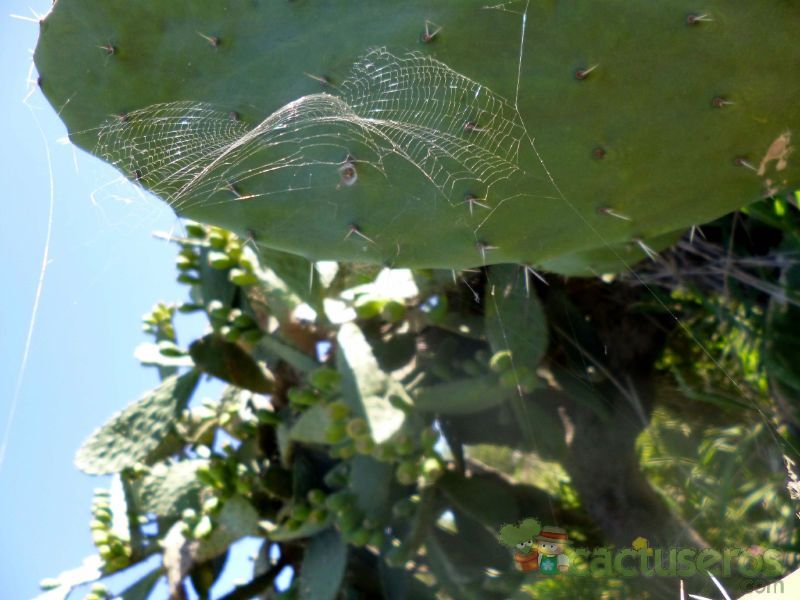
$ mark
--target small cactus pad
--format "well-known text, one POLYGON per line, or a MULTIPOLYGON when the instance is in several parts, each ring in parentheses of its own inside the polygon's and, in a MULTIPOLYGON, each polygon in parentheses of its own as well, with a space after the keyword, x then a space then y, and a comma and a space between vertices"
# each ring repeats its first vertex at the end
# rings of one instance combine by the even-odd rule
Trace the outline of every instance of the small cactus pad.
POLYGON ((800 123, 799 45, 800 5, 785 0, 551 1, 408 0, 400 11, 390 0, 325 0, 228 2, 58 0, 43 22, 35 57, 42 90, 67 125, 72 142, 114 164, 124 174, 167 200, 179 215, 224 227, 267 247, 308 257, 415 267, 457 268, 507 262, 573 273, 623 268, 663 245, 656 242, 764 196, 788 190, 800 183, 800 153, 794 152, 800 123))

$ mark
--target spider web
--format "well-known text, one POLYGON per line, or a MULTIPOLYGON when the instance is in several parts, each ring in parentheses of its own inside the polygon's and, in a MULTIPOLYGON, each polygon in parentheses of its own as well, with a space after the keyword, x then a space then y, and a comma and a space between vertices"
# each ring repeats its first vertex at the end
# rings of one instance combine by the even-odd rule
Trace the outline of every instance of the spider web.
POLYGON ((153 105, 116 118, 100 129, 97 154, 135 179, 140 179, 176 209, 275 170, 304 168, 320 164, 340 165, 358 147, 357 163, 367 162, 385 175, 384 159, 391 153, 415 166, 439 192, 450 198, 457 183, 466 180, 479 182, 487 188, 520 170, 518 163, 520 145, 527 135, 517 107, 484 86, 460 74, 438 60, 412 52, 400 58, 381 48, 370 52, 354 63, 351 75, 332 93, 320 93, 302 97, 278 109, 255 127, 249 128, 232 115, 205 103, 177 102, 153 105), (337 163, 329 156, 340 156, 337 163))

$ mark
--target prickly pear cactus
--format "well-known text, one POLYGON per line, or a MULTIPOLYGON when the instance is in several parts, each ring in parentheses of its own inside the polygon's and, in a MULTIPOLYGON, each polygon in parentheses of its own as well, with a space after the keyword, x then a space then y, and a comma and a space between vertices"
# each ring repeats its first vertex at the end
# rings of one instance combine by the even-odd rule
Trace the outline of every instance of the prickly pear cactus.
POLYGON ((265 246, 315 259, 347 260, 401 266, 455 268, 514 261, 570 274, 619 269, 666 245, 683 230, 737 208, 743 201, 778 193, 800 182, 794 132, 800 123, 798 77, 800 6, 786 1, 589 1, 512 0, 494 5, 484 0, 408 1, 399 11, 395 3, 384 1, 303 0, 288 2, 103 2, 58 0, 43 22, 35 58, 42 90, 66 123, 74 143, 108 161, 171 204, 178 214, 228 228, 265 246))

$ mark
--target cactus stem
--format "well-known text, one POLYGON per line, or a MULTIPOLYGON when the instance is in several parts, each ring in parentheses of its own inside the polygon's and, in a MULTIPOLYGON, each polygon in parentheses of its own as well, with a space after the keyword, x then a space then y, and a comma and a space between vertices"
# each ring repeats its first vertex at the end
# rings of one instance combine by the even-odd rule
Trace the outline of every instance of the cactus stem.
POLYGON ((99 46, 97 47, 99 48, 103 50, 104 50, 107 55, 111 55, 115 54, 116 50, 115 45, 114 47, 111 43, 107 43, 107 44, 99 46))
POLYGON ((689 14, 686 18, 686 23, 689 25, 695 25, 704 22, 710 22, 714 20, 707 14, 689 14))
POLYGON ((353 235, 355 235, 369 242, 374 244, 375 242, 370 238, 363 233, 357 225, 351 224, 348 229, 348 232, 344 238, 345 240, 349 238, 353 235))
POLYGON ((473 210, 475 206, 477 206, 488 210, 490 207, 486 204, 480 201, 480 199, 469 193, 465 195, 465 199, 462 203, 468 205, 469 209, 470 215, 473 215, 473 210))
POLYGON ((619 213, 615 211, 609 207, 604 206, 597 209, 597 213, 601 215, 608 216, 627 221, 632 221, 632 218, 626 215, 619 213))
POLYGON ((579 80, 583 80, 587 78, 589 74, 595 70, 600 64, 596 64, 592 66, 584 69, 579 69, 575 71, 575 78, 579 80))
POLYGON ((320 83, 324 86, 330 85, 331 81, 329 77, 324 75, 321 76, 312 74, 304 71, 304 75, 320 83))
POLYGON ((420 34, 420 41, 423 43, 428 43, 432 42, 437 35, 441 32, 442 28, 434 23, 426 19, 424 31, 420 34), (432 26, 435 29, 431 30, 432 26))
POLYGON ((712 99, 712 106, 716 108, 722 108, 722 107, 734 104, 734 103, 721 96, 717 96, 712 99))
POLYGON ((637 238, 632 239, 653 262, 657 262, 658 255, 654 250, 645 243, 642 239, 637 237, 637 238))
POLYGON ((734 161, 734 165, 744 167, 758 173, 758 169, 749 162, 745 156, 739 156, 734 161))
POLYGON ((214 36, 210 36, 202 33, 201 32, 197 32, 198 35, 207 41, 210 46, 215 49, 219 47, 221 41, 218 37, 214 36))
POLYGON ((337 168, 340 175, 340 185, 351 186, 355 184, 358 178, 357 170, 351 156, 348 156, 346 160, 337 168))

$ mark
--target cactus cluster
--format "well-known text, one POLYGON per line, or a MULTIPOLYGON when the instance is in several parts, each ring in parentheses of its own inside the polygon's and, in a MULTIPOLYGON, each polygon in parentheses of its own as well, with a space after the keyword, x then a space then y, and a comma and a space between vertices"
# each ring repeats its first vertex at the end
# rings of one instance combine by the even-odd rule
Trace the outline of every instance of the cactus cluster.
MULTIPOLYGON (((617 270, 672 242, 684 230, 738 207, 743 201, 787 191, 800 180, 792 133, 798 126, 795 34, 800 18, 798 7, 786 2, 621 2, 559 4, 521 0, 491 6, 482 0, 412 1, 397 12, 389 1, 344 5, 336 1, 199 5, 183 0, 165 9, 159 2, 141 2, 122 11, 83 0, 59 0, 43 21, 35 58, 42 90, 66 123, 73 143, 108 160, 140 184, 161 194, 181 215, 225 227, 265 247, 293 252, 309 258, 448 268, 513 261, 556 272, 589 274, 617 270)), ((214 252, 215 265, 230 259, 214 252)))

